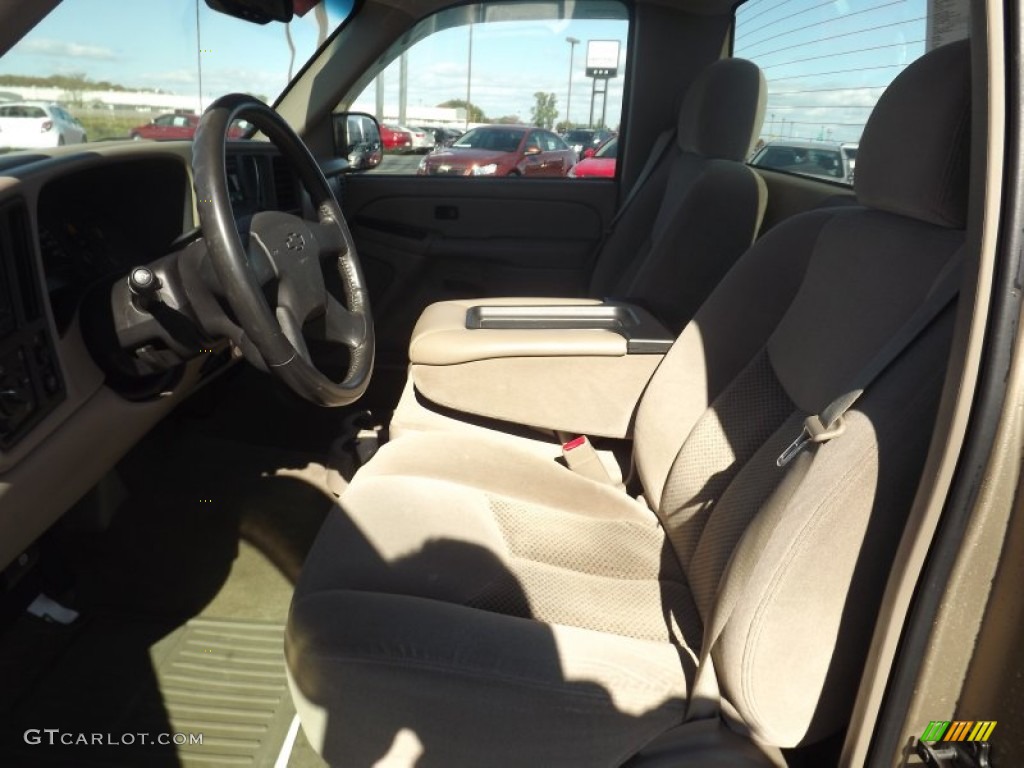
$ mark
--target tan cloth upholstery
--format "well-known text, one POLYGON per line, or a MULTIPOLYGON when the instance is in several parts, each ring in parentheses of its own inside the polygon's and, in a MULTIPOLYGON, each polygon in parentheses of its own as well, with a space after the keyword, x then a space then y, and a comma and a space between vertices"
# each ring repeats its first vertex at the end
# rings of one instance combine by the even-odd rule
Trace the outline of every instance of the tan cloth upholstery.
POLYGON ((648 308, 672 330, 681 329, 755 237, 766 207, 766 192, 762 179, 743 162, 761 128, 764 115, 766 87, 763 75, 754 63, 740 59, 726 59, 712 63, 691 86, 680 108, 676 140, 622 216, 598 256, 589 291, 590 296, 631 300, 648 308))
POLYGON ((453 765, 437 755, 466 757, 475 753, 459 746, 459 732, 485 734, 507 719, 517 731, 523 717, 535 722, 515 750, 462 765, 605 765, 611 750, 623 758, 681 718, 700 628, 689 593, 652 512, 616 490, 570 473, 558 465, 469 436, 422 434, 389 443, 356 477, 341 503, 347 514, 331 515, 310 554, 291 613, 288 651, 292 673, 305 698, 330 712, 321 752, 338 764, 369 765, 386 752, 398 728, 413 728, 421 737, 437 765, 453 765), (409 684, 424 693, 439 692, 447 703, 440 707, 423 707, 421 696, 410 696, 409 684), (393 666, 397 673, 381 687, 379 672, 393 666), (493 696, 507 687, 515 691, 511 698, 493 696), (612 615, 619 615, 616 631, 608 632, 612 615), (594 512, 578 515, 576 505, 594 512))
POLYGON ((964 228, 966 221, 968 187, 948 183, 951 178, 961 178, 967 173, 969 154, 960 149, 969 142, 970 119, 969 103, 959 98, 947 98, 948 93, 963 94, 970 88, 970 66, 963 66, 962 53, 953 45, 932 57, 928 69, 914 69, 904 76, 905 87, 897 96, 890 92, 882 95, 870 122, 865 127, 858 153, 855 186, 858 199, 864 205, 946 227, 964 228))
MULTIPOLYGON (((561 457, 562 443, 557 434, 547 429, 541 430, 485 418, 474 419, 464 413, 441 408, 424 400, 417 393, 411 375, 404 387, 389 427, 389 439, 393 440, 411 434, 422 432, 440 432, 489 437, 495 449, 514 448, 528 451, 547 461, 553 461, 561 457)), ((627 465, 631 451, 627 441, 617 441, 609 448, 598 449, 597 454, 608 475, 608 481, 612 484, 621 484, 624 480, 620 460, 627 465)))
POLYGON ((718 61, 707 67, 689 88, 679 111, 676 141, 681 151, 709 158, 744 162, 760 132, 766 105, 766 90, 764 78, 758 67, 748 60, 733 58, 718 61))
MULTIPOLYGON (((636 459, 645 494, 640 501, 523 451, 499 450, 484 438, 416 434, 392 442, 357 477, 318 538, 296 590, 285 646, 305 724, 331 763, 365 765, 386 751, 397 731, 412 729, 423 747, 419 766, 537 765, 621 766, 646 741, 680 722, 702 627, 723 593, 738 596, 713 655, 724 713, 733 727, 779 748, 811 743, 842 731, 849 715, 881 594, 926 453, 944 374, 956 308, 949 307, 877 378, 846 416, 845 433, 809 450, 807 473, 791 484, 775 461, 808 414, 896 332, 965 243, 964 230, 861 206, 815 211, 780 224, 744 256, 679 337, 642 399, 636 429, 636 459)), ((969 45, 961 42, 920 58, 895 80, 877 119, 888 120, 888 106, 916 99, 921 82, 969 66, 969 45)), ((920 108, 932 110, 930 129, 955 144, 953 154, 970 150, 957 120, 968 107, 967 79, 949 78, 920 108)), ((953 162, 946 184, 966 186, 966 164, 953 162)), ((919 180, 931 195, 931 173, 919 180)), ((963 199, 947 190, 936 199, 963 199)))

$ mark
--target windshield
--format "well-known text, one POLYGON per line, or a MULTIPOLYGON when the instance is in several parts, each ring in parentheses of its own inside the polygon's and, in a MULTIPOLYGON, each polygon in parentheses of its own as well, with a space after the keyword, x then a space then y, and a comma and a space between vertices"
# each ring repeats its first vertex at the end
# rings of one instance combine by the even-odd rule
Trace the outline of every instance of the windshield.
POLYGON ((605 143, 595 154, 595 157, 612 159, 617 157, 617 139, 613 138, 605 143))
POLYGON ((460 148, 484 149, 502 152, 515 152, 524 134, 523 130, 483 128, 476 128, 469 131, 457 140, 451 147, 460 148))
MULTIPOLYGON (((30 104, 38 110, 62 108, 70 120, 54 120, 48 131, 6 131, 0 122, 0 152, 117 139, 191 139, 198 120, 191 119, 222 94, 243 91, 271 103, 351 9, 352 0, 326 0, 302 17, 296 17, 288 25, 272 22, 262 27, 208 9, 204 0, 150 0, 115 4, 112 0, 65 0, 0 59, 0 104, 30 104)), ((245 125, 234 127, 231 137, 240 138, 245 125)))
POLYGON ((594 135, 593 131, 585 130, 572 130, 565 134, 565 140, 571 142, 580 142, 585 143, 590 141, 594 135))

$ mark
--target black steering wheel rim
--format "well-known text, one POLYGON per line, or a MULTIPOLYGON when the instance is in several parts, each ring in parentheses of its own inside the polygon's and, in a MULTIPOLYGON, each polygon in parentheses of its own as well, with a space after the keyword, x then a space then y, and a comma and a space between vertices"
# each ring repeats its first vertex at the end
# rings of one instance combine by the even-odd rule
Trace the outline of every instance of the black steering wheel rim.
MULTIPOLYGON (((351 404, 366 391, 372 371, 374 356, 374 334, 368 294, 352 237, 337 200, 308 148, 281 117, 263 102, 244 94, 229 94, 218 99, 206 109, 194 136, 192 166, 199 218, 211 263, 229 305, 245 335, 258 352, 265 366, 299 395, 319 405, 331 407, 351 404), (337 251, 337 268, 345 299, 345 306, 326 293, 323 297, 304 296, 301 303, 314 305, 322 300, 339 338, 350 350, 349 370, 340 382, 335 382, 320 371, 311 360, 299 330, 305 319, 282 311, 282 303, 271 309, 237 227, 230 201, 226 167, 227 128, 237 119, 246 119, 264 133, 295 169, 311 198, 319 221, 316 226, 295 215, 276 214, 276 234, 288 233, 290 250, 294 241, 302 258, 308 263, 311 257, 301 253, 310 238, 318 256, 329 240, 337 251)), ((290 254, 260 242, 278 274, 291 269, 290 254)), ((301 279, 296 280, 308 294, 320 290, 308 264, 301 279)))

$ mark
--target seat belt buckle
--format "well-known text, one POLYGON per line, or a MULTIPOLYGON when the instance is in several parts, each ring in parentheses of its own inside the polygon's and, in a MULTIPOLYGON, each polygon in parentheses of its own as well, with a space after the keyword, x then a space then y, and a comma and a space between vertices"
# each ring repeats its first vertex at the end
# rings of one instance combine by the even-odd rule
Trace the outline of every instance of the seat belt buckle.
POLYGON ((786 467, 809 443, 824 443, 842 434, 845 430, 845 419, 841 416, 829 427, 823 425, 818 415, 811 415, 806 418, 800 435, 778 456, 776 463, 778 467, 786 467))
POLYGON ((579 436, 563 444, 562 449, 562 456, 569 469, 590 479, 605 484, 613 484, 611 477, 605 468, 592 444, 586 436, 579 436))

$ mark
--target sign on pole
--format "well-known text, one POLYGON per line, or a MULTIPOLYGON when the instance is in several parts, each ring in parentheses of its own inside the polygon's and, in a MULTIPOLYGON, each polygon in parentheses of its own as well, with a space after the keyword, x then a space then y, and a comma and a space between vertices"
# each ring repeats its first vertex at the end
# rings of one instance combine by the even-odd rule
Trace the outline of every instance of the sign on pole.
POLYGON ((586 76, 601 79, 613 78, 617 76, 620 47, 620 40, 590 40, 587 44, 586 69, 586 76))

